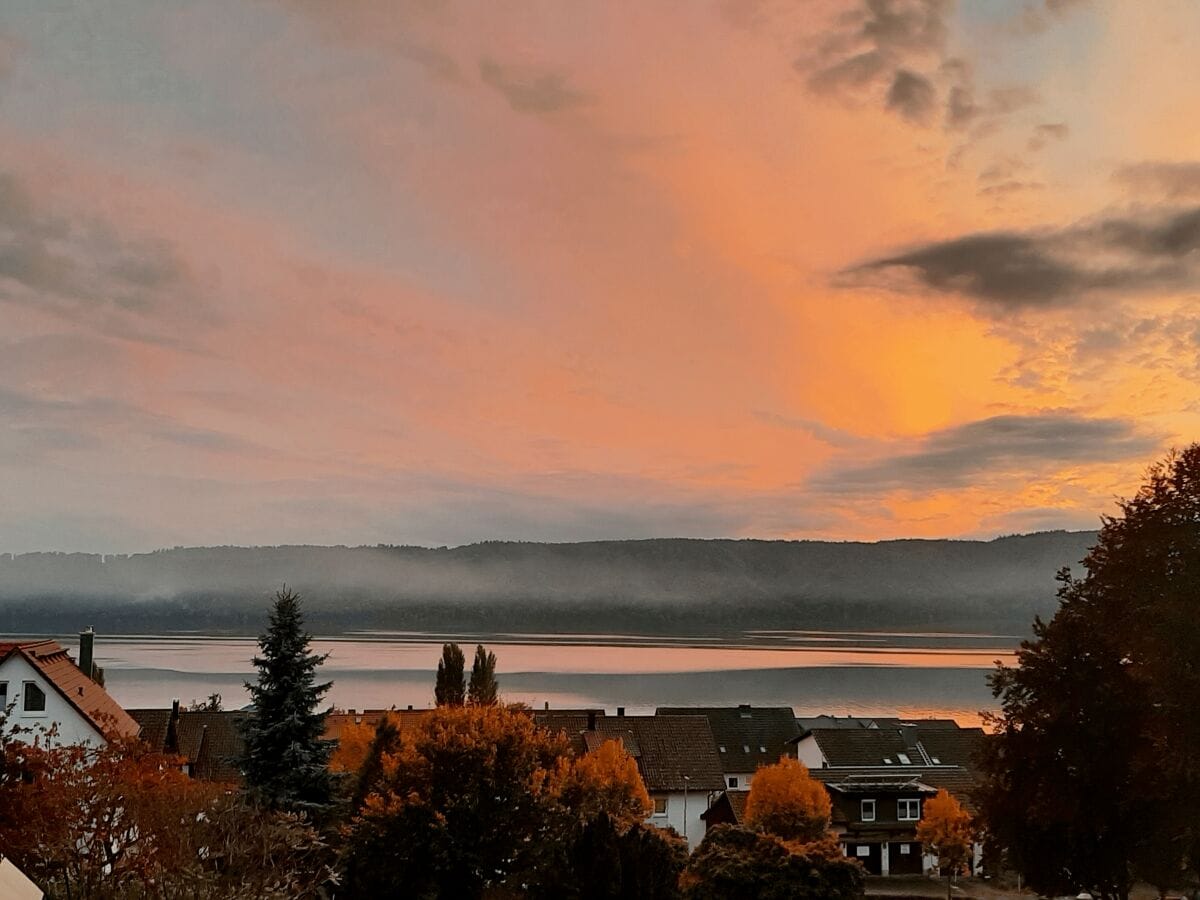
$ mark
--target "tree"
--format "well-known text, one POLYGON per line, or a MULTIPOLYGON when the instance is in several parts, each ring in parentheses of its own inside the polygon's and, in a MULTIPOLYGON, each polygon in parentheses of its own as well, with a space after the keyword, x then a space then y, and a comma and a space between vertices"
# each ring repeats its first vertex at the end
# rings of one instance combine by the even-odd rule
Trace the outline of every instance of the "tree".
POLYGON ((1067 569, 1060 573, 1059 608, 1049 623, 1034 622, 1034 639, 1023 643, 1015 667, 1000 667, 991 678, 1002 707, 985 748, 979 806, 990 837, 1035 888, 1050 893, 1085 888, 1104 898, 1126 898, 1134 879, 1144 876, 1163 888, 1194 876, 1200 835, 1190 813, 1200 799, 1200 726, 1193 712, 1200 700, 1200 584, 1200 445, 1193 445, 1153 466, 1135 498, 1120 502, 1120 516, 1106 518, 1095 545, 1084 560, 1085 576, 1076 580, 1067 569))
POLYGON ((329 765, 330 771, 355 775, 360 771, 370 752, 377 729, 367 722, 356 722, 350 721, 343 727, 337 741, 336 747, 330 758, 329 765))
POLYGON ((831 801, 824 785, 812 778, 805 766, 796 758, 784 757, 776 764, 760 767, 755 774, 746 802, 745 823, 748 828, 771 833, 785 840, 808 842, 818 841, 827 836, 831 817, 831 801))
POLYGON ((350 894, 428 898, 478 898, 485 890, 516 889, 535 877, 559 839, 560 822, 549 788, 550 772, 567 749, 564 739, 537 728, 528 713, 503 707, 444 707, 433 711, 391 752, 381 751, 379 777, 363 801, 361 812, 349 829, 345 884, 350 894))
POLYGON ((804 845, 786 841, 773 834, 722 824, 709 831, 691 858, 680 880, 685 900, 851 900, 862 896, 866 875, 858 862, 844 857, 836 842, 830 839, 804 845))
POLYGON ((495 675, 496 658, 494 653, 486 651, 482 645, 477 645, 476 651, 469 683, 468 696, 470 703, 477 706, 486 706, 495 705, 497 701, 498 687, 495 675))
POLYGON ((564 757, 559 760, 553 777, 551 790, 556 800, 572 811, 585 824, 604 815, 619 832, 645 820, 654 809, 635 762, 618 740, 606 740, 594 751, 578 757, 564 757))
POLYGON ((326 712, 317 712, 317 705, 332 683, 315 684, 315 672, 328 656, 310 652, 311 635, 305 631, 299 596, 285 587, 276 594, 267 629, 257 640, 262 653, 252 661, 258 670, 258 682, 247 682, 254 708, 243 726, 244 749, 240 762, 247 786, 272 806, 315 810, 330 804, 333 783, 327 766, 334 743, 323 739, 326 712))
POLYGON ((925 802, 923 816, 917 827, 916 836, 927 852, 937 856, 940 868, 947 880, 947 900, 952 897, 952 879, 956 874, 969 874, 975 838, 975 830, 971 816, 947 790, 941 788, 935 796, 925 802))
POLYGON ((187 708, 189 712, 218 712, 223 711, 223 699, 221 693, 213 692, 206 698, 202 700, 195 700, 190 703, 187 708))
POLYGON ((462 706, 465 698, 465 678, 464 674, 465 658, 461 649, 456 643, 448 643, 443 646, 442 656, 438 663, 435 687, 435 701, 437 706, 462 706))

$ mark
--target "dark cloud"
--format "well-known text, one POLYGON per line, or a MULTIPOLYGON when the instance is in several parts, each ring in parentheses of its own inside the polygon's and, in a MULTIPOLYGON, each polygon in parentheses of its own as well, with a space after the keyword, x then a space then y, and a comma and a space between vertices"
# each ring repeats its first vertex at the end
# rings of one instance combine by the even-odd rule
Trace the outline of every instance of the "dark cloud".
POLYGON ((809 89, 820 94, 855 93, 867 87, 887 85, 886 106, 909 118, 914 110, 913 97, 919 95, 918 104, 934 91, 932 83, 914 70, 914 62, 940 54, 947 35, 945 17, 951 8, 948 0, 863 0, 862 5, 841 19, 838 28, 822 44, 816 60, 804 58, 795 61, 795 67, 806 75, 809 89))
POLYGON ((920 124, 926 123, 932 114, 937 101, 936 91, 931 81, 923 76, 907 70, 898 70, 895 75, 887 96, 887 108, 898 113, 907 120, 920 124))
POLYGON ((1113 175, 1114 180, 1139 196, 1149 195, 1155 199, 1184 200, 1200 197, 1200 162, 1143 162, 1120 167, 1113 175))
POLYGON ((1024 476, 1066 465, 1112 462, 1148 456, 1160 448, 1163 438, 1141 432, 1133 421, 1119 418, 1090 418, 1071 411, 1054 410, 1030 415, 1000 415, 929 433, 911 449, 866 464, 850 463, 828 469, 813 480, 813 486, 832 492, 856 492, 870 490, 929 490, 945 487, 957 487, 987 476, 1002 475, 1024 476))
POLYGON ((842 273, 850 282, 879 275, 884 286, 899 291, 915 287, 970 297, 995 310, 1071 304, 1097 293, 1120 291, 1130 293, 1200 286, 1200 207, 1143 217, 1111 218, 1057 230, 973 234, 921 246, 905 252, 861 263, 842 273))
POLYGON ((149 323, 155 315, 184 311, 189 320, 201 313, 190 274, 167 241, 125 241, 109 223, 93 219, 74 220, 40 209, 27 189, 9 174, 0 173, 0 301, 29 306, 76 321, 89 321, 107 333, 129 338, 175 342, 169 334, 178 323, 163 322, 157 329, 149 323))
POLYGON ((534 114, 550 114, 590 103, 589 96, 570 87, 564 74, 533 70, 523 67, 505 66, 489 59, 480 61, 480 76, 484 83, 501 93, 515 111, 534 114))

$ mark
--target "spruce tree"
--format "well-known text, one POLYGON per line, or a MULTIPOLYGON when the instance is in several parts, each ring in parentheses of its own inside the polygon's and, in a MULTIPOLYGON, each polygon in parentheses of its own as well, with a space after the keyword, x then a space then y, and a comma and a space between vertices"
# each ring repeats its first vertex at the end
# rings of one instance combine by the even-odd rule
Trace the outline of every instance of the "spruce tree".
POLYGON ((465 699, 465 657, 460 647, 452 642, 443 646, 442 657, 438 663, 435 687, 435 700, 437 706, 463 706, 465 699))
POLYGON ((315 671, 327 657, 309 651, 311 636, 305 629, 298 595, 285 587, 276 594, 267 629, 257 640, 262 653, 252 661, 258 670, 258 683, 245 683, 252 697, 253 712, 243 725, 244 748, 240 763, 247 787, 273 806, 297 809, 316 809, 331 802, 332 780, 327 765, 335 743, 323 739, 326 712, 317 712, 317 705, 332 683, 315 684, 315 671))
POLYGON ((494 653, 486 651, 482 644, 477 646, 468 688, 468 699, 471 704, 477 706, 491 706, 497 703, 498 686, 495 676, 496 658, 494 653))

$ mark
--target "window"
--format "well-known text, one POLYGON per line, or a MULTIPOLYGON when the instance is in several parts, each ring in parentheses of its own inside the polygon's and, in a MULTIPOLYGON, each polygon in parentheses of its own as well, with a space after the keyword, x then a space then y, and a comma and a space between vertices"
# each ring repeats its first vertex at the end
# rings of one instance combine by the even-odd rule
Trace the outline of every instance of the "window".
POLYGON ((898 753, 897 757, 900 763, 904 765, 908 765, 911 764, 911 761, 907 754, 902 753, 898 753))
POLYGON ((43 690, 34 682, 24 682, 23 687, 23 712, 45 712, 46 708, 46 696, 43 690))
POLYGON ((737 788, 739 785, 739 780, 737 776, 730 776, 728 779, 728 788, 737 788))
POLYGON ((893 764, 893 760, 889 757, 888 757, 883 760, 886 765, 891 765, 893 764))
POLYGON ((654 807, 654 816, 665 816, 667 813, 667 798, 663 797, 656 797, 653 799, 654 807))
POLYGON ((744 745, 743 750, 744 748, 744 753, 748 754, 752 751, 749 745, 744 745))
POLYGON ((856 845, 856 857, 870 857, 870 845, 856 845))
POLYGON ((760 753, 766 754, 768 749, 764 746, 760 745, 760 749, 759 747, 760 753))
POLYGON ((899 821, 916 821, 920 819, 920 799, 901 799, 897 801, 897 817, 899 821))
POLYGON ((866 822, 874 822, 876 819, 876 800, 872 799, 865 799, 861 801, 861 821, 866 822))
POLYGON ((899 846, 899 851, 901 855, 911 855, 911 845, 907 843, 901 843, 899 846))
POLYGON ((725 753, 726 749, 725 745, 720 745, 719 748, 720 753, 725 753))
POLYGON ((7 682, 0 682, 0 713, 6 708, 8 703, 7 688, 7 682))

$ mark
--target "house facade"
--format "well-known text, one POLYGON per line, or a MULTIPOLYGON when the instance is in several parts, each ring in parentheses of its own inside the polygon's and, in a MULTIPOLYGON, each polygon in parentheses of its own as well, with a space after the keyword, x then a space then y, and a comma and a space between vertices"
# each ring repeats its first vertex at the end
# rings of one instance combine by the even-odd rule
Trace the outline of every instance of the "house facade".
POLYGON ((24 640, 20 641, 0 641, 0 706, 10 710, 8 724, 19 740, 49 739, 63 745, 82 744, 98 746, 115 737, 136 737, 139 726, 90 675, 95 672, 89 656, 85 663, 90 671, 87 675, 56 640, 24 640))
POLYGON ((656 827, 673 829, 687 840, 689 849, 694 849, 703 838, 705 827, 703 814, 726 785, 715 741, 707 718, 699 715, 607 716, 596 711, 580 712, 534 712, 535 721, 543 727, 566 734, 576 753, 593 752, 606 741, 615 740, 634 758, 653 805, 652 813, 645 821, 656 827))
POLYGON ((759 707, 744 704, 734 707, 659 707, 656 715, 702 715, 708 720, 717 749, 727 791, 748 790, 759 766, 775 764, 784 756, 795 756, 795 741, 801 734, 791 707, 759 707))
MULTIPOLYGON (((881 875, 929 872, 937 865, 936 859, 923 854, 915 833, 927 800, 944 787, 970 810, 970 793, 976 782, 974 756, 984 736, 980 728, 961 728, 951 720, 925 720, 869 719, 860 727, 808 728, 796 742, 797 756, 825 786, 831 798, 832 827, 846 855, 860 860, 869 873, 881 875)), ((974 865, 979 863, 982 848, 976 847, 974 865)))

